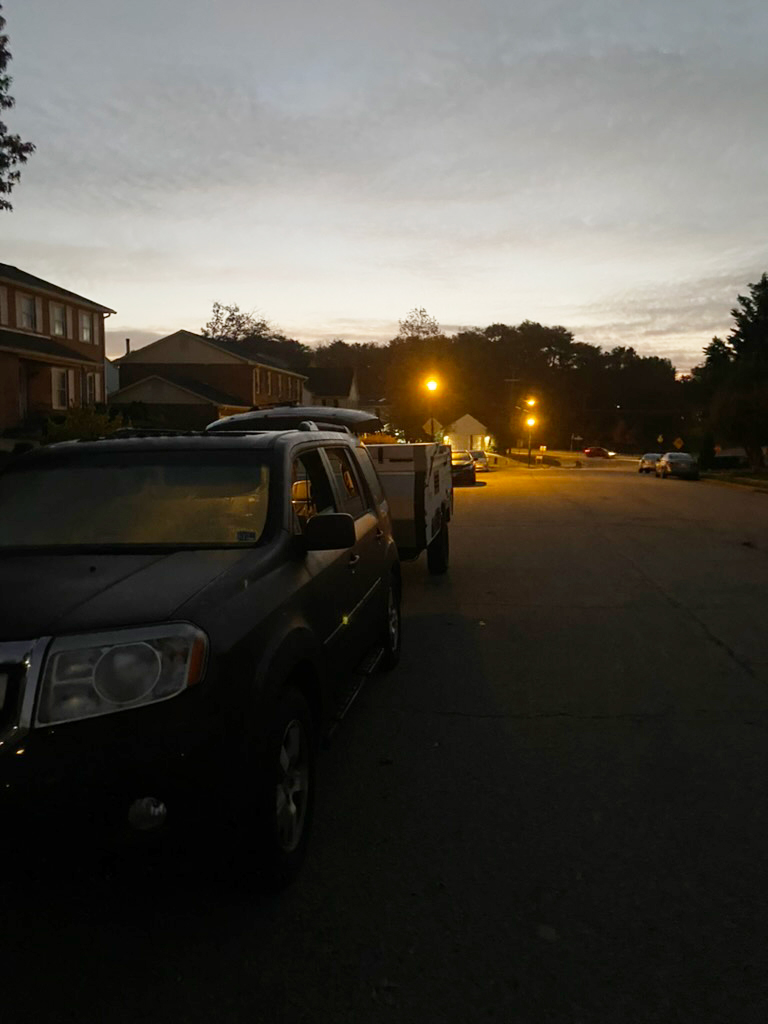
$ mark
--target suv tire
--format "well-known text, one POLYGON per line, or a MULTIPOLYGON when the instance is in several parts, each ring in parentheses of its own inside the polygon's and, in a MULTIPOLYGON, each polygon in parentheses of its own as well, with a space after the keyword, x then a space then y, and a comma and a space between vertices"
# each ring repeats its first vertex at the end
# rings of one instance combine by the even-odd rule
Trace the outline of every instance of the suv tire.
POLYGON ((383 642, 383 653, 379 664, 381 669, 385 671, 393 669, 399 663, 401 650, 401 603, 400 588, 397 580, 393 575, 390 580, 387 597, 383 642))
POLYGON ((306 854, 313 813, 317 738, 315 724, 307 701, 298 688, 289 685, 280 695, 269 722, 262 751, 246 768, 248 775, 242 788, 243 800, 239 809, 241 853, 245 862, 246 882, 253 881, 259 889, 275 893, 287 887, 297 875, 306 854))

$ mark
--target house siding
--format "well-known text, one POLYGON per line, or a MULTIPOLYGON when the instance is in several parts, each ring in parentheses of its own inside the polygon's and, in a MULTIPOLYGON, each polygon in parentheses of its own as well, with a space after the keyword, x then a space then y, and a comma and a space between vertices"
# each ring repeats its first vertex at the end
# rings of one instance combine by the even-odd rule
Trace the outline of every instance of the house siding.
POLYGON ((19 427, 26 418, 38 420, 62 411, 52 409, 52 368, 75 370, 70 377, 70 406, 79 406, 88 400, 83 378, 85 373, 95 373, 98 379, 97 394, 104 396, 104 364, 105 352, 104 313, 74 299, 71 295, 57 294, 54 286, 44 289, 6 279, 0 270, 0 321, 0 326, 34 338, 47 338, 66 349, 71 360, 83 361, 80 367, 57 361, 55 356, 31 352, 11 352, 0 349, 0 430, 19 427), (23 325, 20 299, 25 296, 34 299, 36 321, 33 331, 23 325), (64 306, 66 327, 63 334, 55 334, 51 305, 64 306), (81 312, 90 316, 91 341, 79 341, 78 334, 81 312), (26 416, 22 416, 23 403, 20 384, 22 378, 26 378, 26 416))
POLYGON ((252 402, 252 392, 250 368, 243 364, 220 364, 168 363, 148 362, 144 364, 133 362, 121 362, 120 367, 120 381, 122 390, 151 376, 178 376, 190 381, 199 381, 242 400, 243 405, 250 406, 252 402))
POLYGON ((19 358, 13 354, 0 351, 0 425, 15 425, 20 419, 18 382, 19 378, 19 358))
POLYGON ((133 359, 120 361, 120 385, 122 390, 151 376, 182 377, 190 382, 198 381, 240 400, 244 406, 274 403, 301 399, 301 378, 297 375, 263 366, 258 367, 259 390, 254 392, 254 364, 240 362, 202 363, 185 363, 149 361, 142 363, 133 359), (272 392, 268 390, 270 380, 272 385, 272 392))

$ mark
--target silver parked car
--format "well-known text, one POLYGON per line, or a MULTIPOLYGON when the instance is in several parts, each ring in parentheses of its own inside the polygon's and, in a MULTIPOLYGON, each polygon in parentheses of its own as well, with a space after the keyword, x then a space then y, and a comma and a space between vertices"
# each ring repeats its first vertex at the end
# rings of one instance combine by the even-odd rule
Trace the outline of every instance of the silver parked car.
POLYGON ((638 473, 649 473, 654 472, 657 463, 661 457, 661 453, 645 453, 640 459, 638 469, 638 473))
POLYGON ((668 452, 663 454, 656 464, 655 469, 656 476, 663 479, 670 476, 674 476, 697 480, 699 479, 699 468, 697 460, 691 454, 679 452, 668 452))
POLYGON ((484 450, 470 450, 470 455, 474 458, 476 471, 489 471, 489 463, 487 455, 484 450))

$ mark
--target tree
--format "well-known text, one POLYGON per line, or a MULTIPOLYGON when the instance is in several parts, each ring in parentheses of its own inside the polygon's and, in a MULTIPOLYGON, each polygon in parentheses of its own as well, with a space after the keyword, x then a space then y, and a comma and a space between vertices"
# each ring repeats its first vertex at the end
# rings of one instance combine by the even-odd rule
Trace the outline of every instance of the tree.
MULTIPOLYGON (((31 142, 23 142, 18 134, 10 134, 5 124, 0 120, 0 210, 12 211, 12 204, 4 196, 9 195, 20 178, 20 171, 16 169, 17 165, 26 163, 29 155, 36 149, 31 142)), ((6 23, 4 18, 0 12, 0 111, 12 108, 16 102, 8 91, 13 79, 7 74, 7 68, 12 56, 7 46, 9 37, 3 32, 6 23)))
POLYGON ((694 370, 693 375, 708 402, 709 427, 726 440, 743 446, 754 469, 764 466, 763 447, 768 441, 768 415, 765 410, 768 397, 768 276, 764 272, 759 281, 749 285, 749 295, 737 295, 737 306, 730 311, 735 324, 725 341, 716 337, 705 349, 705 363, 694 370))
POLYGON ((399 338, 427 338, 436 336, 440 334, 440 326, 436 319, 428 314, 425 308, 413 308, 404 319, 399 321, 399 338))
POLYGON ((242 313, 237 304, 225 305, 214 301, 212 309, 212 316, 200 333, 205 337, 221 341, 239 342, 256 337, 267 337, 271 335, 269 322, 264 318, 253 313, 242 313))
POLYGON ((747 296, 737 295, 738 307, 731 309, 731 314, 737 324, 731 331, 728 340, 735 361, 749 362, 755 369, 760 368, 764 373, 768 368, 768 275, 763 273, 758 283, 749 285, 750 294, 747 296))

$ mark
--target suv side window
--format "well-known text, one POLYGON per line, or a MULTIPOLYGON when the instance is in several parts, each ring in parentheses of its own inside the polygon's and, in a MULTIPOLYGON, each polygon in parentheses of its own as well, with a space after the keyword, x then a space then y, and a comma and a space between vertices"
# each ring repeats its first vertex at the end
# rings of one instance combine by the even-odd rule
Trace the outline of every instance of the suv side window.
POLYGON ((376 507, 380 506, 385 499, 383 488, 369 453, 364 447, 361 446, 355 449, 357 460, 376 507))
POLYGON ((327 448, 325 452, 329 460, 332 474, 340 500, 339 512, 350 513, 354 518, 358 518, 365 513, 368 504, 347 451, 341 448, 327 448))
POLYGON ((303 453, 293 461, 291 479, 291 503, 299 527, 303 531, 309 518, 315 515, 337 511, 330 481, 318 449, 303 453))

